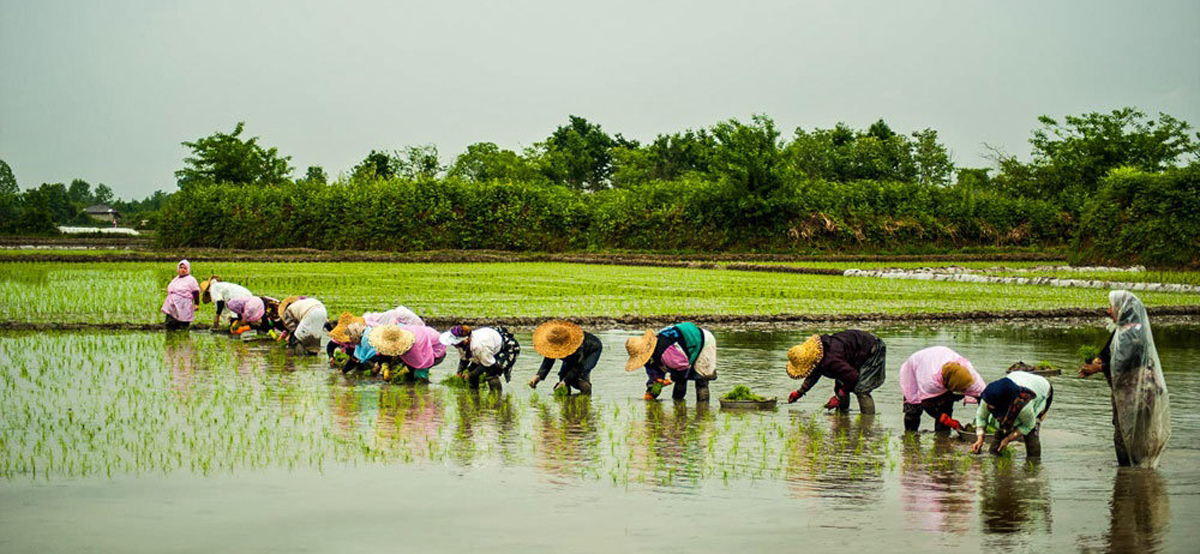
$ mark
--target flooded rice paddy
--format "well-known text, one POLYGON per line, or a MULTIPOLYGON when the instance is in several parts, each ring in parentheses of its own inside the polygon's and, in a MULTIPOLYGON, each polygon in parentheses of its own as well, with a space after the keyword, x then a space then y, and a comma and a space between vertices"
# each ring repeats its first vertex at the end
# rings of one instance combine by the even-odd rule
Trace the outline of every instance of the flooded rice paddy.
MULTIPOLYGON (((877 549, 955 551, 1000 550, 1106 552, 1194 552, 1200 501, 1200 325, 1156 326, 1155 334, 1171 393, 1173 434, 1160 470, 1118 470, 1112 450, 1107 387, 1101 377, 1073 378, 1078 346, 1102 343, 1106 336, 1099 320, 1094 328, 979 326, 876 328, 888 344, 888 382, 875 393, 879 416, 833 416, 820 409, 833 387, 825 381, 799 403, 764 412, 723 412, 716 399, 738 383, 782 400, 795 385, 783 372, 786 348, 816 330, 776 331, 718 330, 719 372, 710 403, 641 400, 645 374, 623 372, 625 331, 600 331, 606 351, 593 375, 594 397, 555 398, 552 377, 533 391, 525 385, 539 363, 527 331, 516 336, 526 346, 502 395, 440 386, 397 386, 329 371, 322 358, 292 358, 266 342, 238 342, 210 333, 0 333, 0 441, 0 552, 438 551, 478 548, 501 552, 551 548, 574 552, 647 551, 673 547, 709 551, 817 548, 833 552, 877 549), (1021 446, 1005 458, 970 455, 967 443, 934 436, 904 437, 896 370, 907 355, 933 343, 948 345, 972 359, 986 380, 996 379, 1014 361, 1047 361, 1068 371, 1052 380, 1057 394, 1044 430, 1042 463, 1026 464, 1021 446)), ((454 371, 449 359, 433 371, 435 382, 454 371)), ((960 404, 955 415, 965 422, 974 409, 960 404)))

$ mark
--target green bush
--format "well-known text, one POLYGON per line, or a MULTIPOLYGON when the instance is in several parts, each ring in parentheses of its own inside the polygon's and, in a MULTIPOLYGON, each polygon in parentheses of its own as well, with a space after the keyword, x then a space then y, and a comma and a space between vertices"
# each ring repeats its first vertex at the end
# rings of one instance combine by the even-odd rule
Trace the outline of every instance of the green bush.
POLYGON ((1186 168, 1169 170, 1162 173, 1148 173, 1137 169, 1123 168, 1112 171, 1101 181, 1100 188, 1086 205, 1073 244, 1072 263, 1129 265, 1134 264, 1163 267, 1200 267, 1200 193, 1200 165, 1194 164, 1186 168))

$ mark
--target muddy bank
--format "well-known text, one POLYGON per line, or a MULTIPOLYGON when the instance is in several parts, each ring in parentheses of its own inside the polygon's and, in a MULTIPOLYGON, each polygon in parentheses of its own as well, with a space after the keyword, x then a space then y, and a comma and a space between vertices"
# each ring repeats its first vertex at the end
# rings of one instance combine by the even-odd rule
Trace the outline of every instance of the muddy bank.
MULTIPOLYGON (((812 273, 812 268, 791 268, 766 265, 754 265, 753 262, 847 262, 974 261, 1064 261, 1063 255, 1044 253, 905 255, 799 255, 777 254, 699 254, 677 255, 639 253, 528 253, 493 251, 366 252, 332 252, 309 249, 252 250, 185 249, 168 251, 150 250, 117 253, 91 252, 84 254, 67 254, 51 251, 24 251, 20 254, 6 254, 0 250, 0 261, 61 262, 173 262, 183 257, 196 262, 329 262, 450 263, 527 262, 561 262, 640 266, 685 267, 712 269, 727 267, 731 269, 788 273, 812 273)), ((822 274, 840 270, 821 269, 822 274)), ((115 247, 130 247, 124 244, 115 247)))
MULTIPOLYGON (((986 311, 914 314, 865 313, 861 314, 696 314, 601 316, 567 317, 572 321, 589 328, 635 328, 661 326, 683 321, 690 321, 719 328, 807 326, 822 324, 875 326, 897 324, 973 323, 1038 323, 1091 324, 1107 316, 1104 309, 1067 308, 1044 310, 986 311)), ((162 323, 85 323, 81 322, 41 323, 0 321, 0 331, 153 331, 162 329, 162 323)), ((518 328, 532 328, 553 317, 462 318, 442 317, 429 317, 424 320, 430 326, 444 328, 457 324, 502 326, 518 328)), ((1184 306, 1157 306, 1148 308, 1148 313, 1156 318, 1156 324, 1177 324, 1200 323, 1200 305, 1184 306)), ((207 330, 207 327, 194 327, 198 330, 207 330)))

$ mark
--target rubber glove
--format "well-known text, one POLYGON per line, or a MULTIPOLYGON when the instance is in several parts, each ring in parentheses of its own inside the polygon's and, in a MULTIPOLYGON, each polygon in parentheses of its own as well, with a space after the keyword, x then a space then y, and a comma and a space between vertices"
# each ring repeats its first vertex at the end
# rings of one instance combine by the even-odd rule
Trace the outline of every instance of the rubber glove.
POLYGON ((942 424, 957 430, 962 429, 961 423, 947 414, 943 413, 939 417, 938 421, 942 424))
POLYGON ((829 401, 824 405, 824 409, 837 409, 840 405, 840 400, 836 395, 831 397, 829 401))
POLYGON ((788 403, 794 403, 800 399, 802 395, 799 390, 794 390, 789 394, 788 399, 788 403))

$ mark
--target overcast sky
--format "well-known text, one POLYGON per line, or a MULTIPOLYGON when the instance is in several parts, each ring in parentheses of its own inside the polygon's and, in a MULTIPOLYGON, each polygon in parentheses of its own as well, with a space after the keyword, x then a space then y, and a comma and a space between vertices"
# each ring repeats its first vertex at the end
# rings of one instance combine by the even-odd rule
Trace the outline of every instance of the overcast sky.
POLYGON ((1012 1, 654 1, 368 1, 0 0, 0 158, 10 164, 22 188, 80 178, 109 185, 121 198, 142 197, 157 189, 175 191, 174 174, 188 150, 179 144, 247 122, 247 133, 291 156, 299 175, 310 165, 322 165, 331 176, 347 171, 370 151, 433 142, 447 164, 470 143, 488 141, 516 150, 542 140, 574 113, 602 126, 604 130, 638 140, 765 112, 789 138, 795 128, 831 127, 841 120, 859 129, 882 117, 898 132, 936 128, 959 166, 985 166, 983 142, 1025 157, 1036 118, 1134 106, 1152 114, 1162 111, 1200 126, 1200 1, 1012 1))

